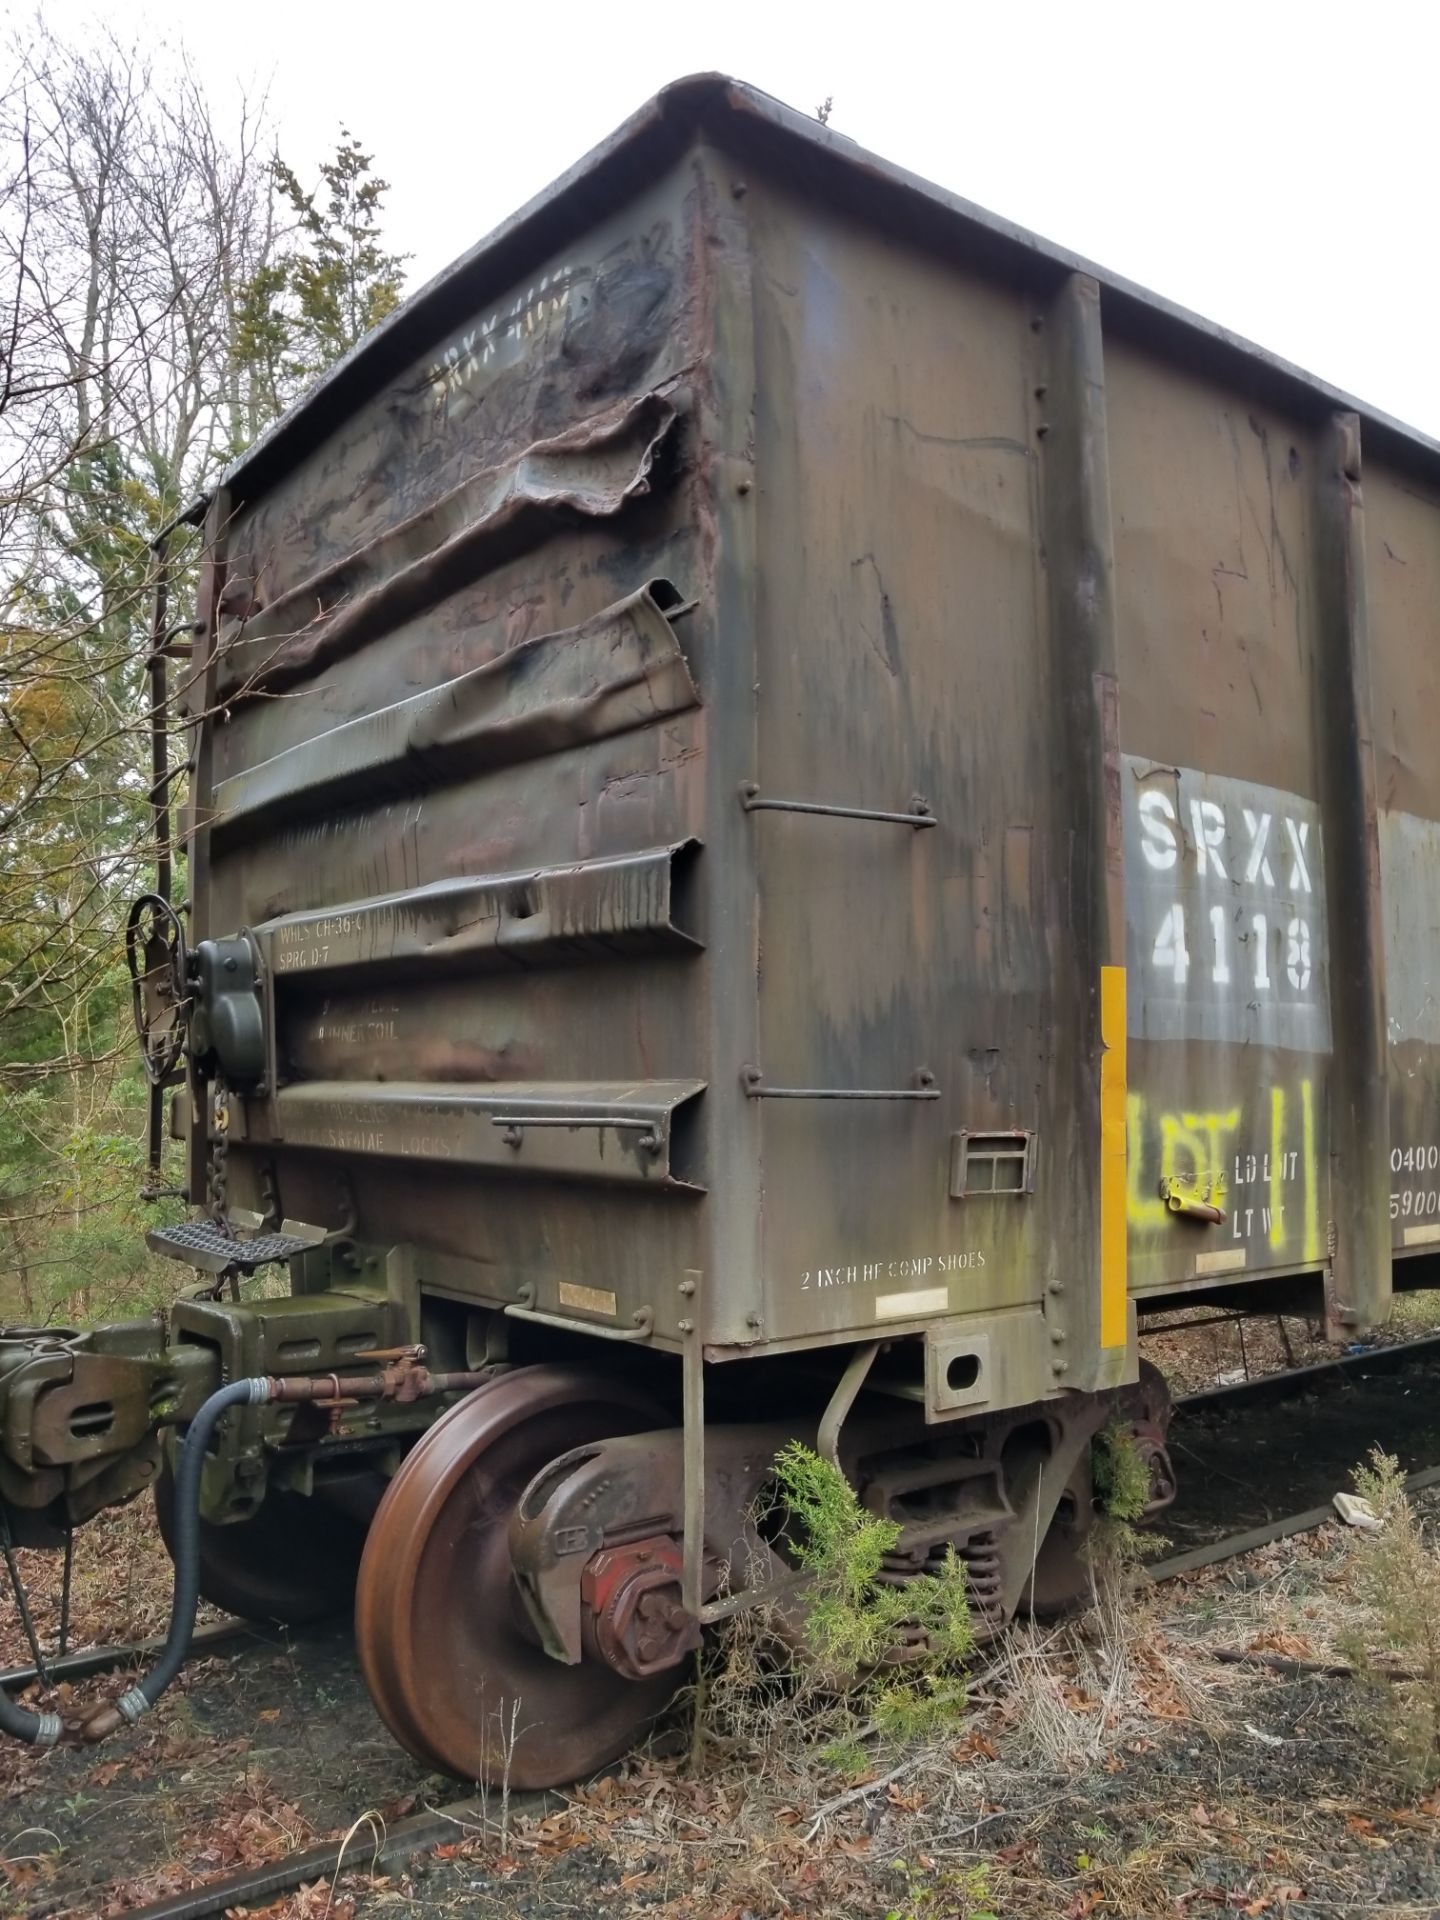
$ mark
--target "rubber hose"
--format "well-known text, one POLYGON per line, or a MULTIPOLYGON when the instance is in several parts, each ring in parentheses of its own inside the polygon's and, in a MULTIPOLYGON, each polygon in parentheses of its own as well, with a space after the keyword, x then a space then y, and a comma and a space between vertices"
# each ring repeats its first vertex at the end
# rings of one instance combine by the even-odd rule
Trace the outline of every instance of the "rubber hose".
POLYGON ((58 1715, 51 1713, 37 1713, 16 1704, 4 1689, 0 1687, 0 1733, 34 1746, 43 1747, 55 1746, 63 1731, 63 1723, 58 1715))
MULTIPOLYGON (((177 1675, 189 1651, 199 1599, 200 1516, 199 1501, 203 1465, 215 1427, 231 1406, 262 1404, 269 1399, 268 1381, 262 1376, 235 1381, 217 1390, 202 1404, 187 1431, 176 1476, 173 1555, 175 1575, 170 1624, 160 1655, 152 1669, 111 1707, 102 1708, 86 1720, 81 1731, 87 1741, 99 1740, 123 1722, 134 1725, 156 1702, 177 1675)), ((54 1746, 66 1729, 58 1714, 38 1714, 17 1706, 0 1688, 0 1731, 35 1746, 54 1746)))
POLYGON ((262 1404, 269 1398, 268 1381, 260 1376, 231 1382, 208 1397, 187 1429, 175 1481, 173 1556, 175 1576, 170 1625, 159 1659, 147 1675, 115 1703, 119 1713, 132 1724, 153 1706, 177 1675, 189 1651, 199 1599, 200 1555, 200 1523, 199 1504, 203 1466, 215 1427, 231 1406, 262 1404))

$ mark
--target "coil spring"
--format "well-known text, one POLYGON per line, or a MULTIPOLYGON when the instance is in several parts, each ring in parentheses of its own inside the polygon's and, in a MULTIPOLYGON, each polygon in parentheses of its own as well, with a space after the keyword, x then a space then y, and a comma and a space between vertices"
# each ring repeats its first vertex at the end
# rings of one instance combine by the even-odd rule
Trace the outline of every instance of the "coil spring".
POLYGON ((957 1551, 965 1565, 967 1589, 972 1612, 980 1622, 997 1629, 1002 1623, 1002 1597, 1003 1581, 1002 1560, 998 1536, 992 1529, 972 1535, 957 1551))
POLYGON ((880 1584, 900 1587, 923 1575, 939 1575, 943 1570, 946 1556, 952 1549, 965 1566, 967 1595, 976 1626, 996 1631, 1003 1623, 1002 1601, 1003 1571, 999 1537, 995 1529, 984 1529, 959 1542, 943 1542, 933 1545, 923 1557, 901 1553, 887 1555, 878 1576, 880 1584))

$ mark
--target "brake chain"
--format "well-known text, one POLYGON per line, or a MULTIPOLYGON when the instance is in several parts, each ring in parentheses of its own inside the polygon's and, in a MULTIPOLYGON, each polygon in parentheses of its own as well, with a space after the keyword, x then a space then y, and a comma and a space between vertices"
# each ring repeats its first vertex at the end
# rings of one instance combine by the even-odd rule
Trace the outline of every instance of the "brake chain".
POLYGON ((228 1165, 230 1112, 227 1085, 223 1074, 218 1074, 210 1086, 211 1121, 207 1173, 207 1210, 216 1227, 229 1239, 237 1237, 228 1215, 228 1165))

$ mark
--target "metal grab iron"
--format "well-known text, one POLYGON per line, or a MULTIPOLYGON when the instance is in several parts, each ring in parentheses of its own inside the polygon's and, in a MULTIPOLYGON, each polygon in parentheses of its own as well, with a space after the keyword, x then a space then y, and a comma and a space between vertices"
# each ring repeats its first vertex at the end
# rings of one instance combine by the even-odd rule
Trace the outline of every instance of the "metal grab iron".
POLYGON ((915 829, 935 827, 939 824, 926 800, 920 795, 913 796, 908 811, 900 812, 838 804, 762 796, 757 782, 747 781, 740 786, 741 803, 746 812, 776 811, 908 826, 915 829))

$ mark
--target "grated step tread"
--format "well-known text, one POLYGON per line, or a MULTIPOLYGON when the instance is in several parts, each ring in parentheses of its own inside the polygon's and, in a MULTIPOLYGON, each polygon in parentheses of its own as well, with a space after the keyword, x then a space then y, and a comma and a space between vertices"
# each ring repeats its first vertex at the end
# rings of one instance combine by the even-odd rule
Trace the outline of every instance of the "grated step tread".
POLYGON ((152 1252, 184 1263, 202 1271, 218 1274, 234 1270, 249 1274, 264 1266, 282 1263, 313 1246, 314 1241, 281 1232, 261 1233, 245 1239, 228 1235, 213 1220, 202 1219, 147 1231, 146 1241, 152 1252))

